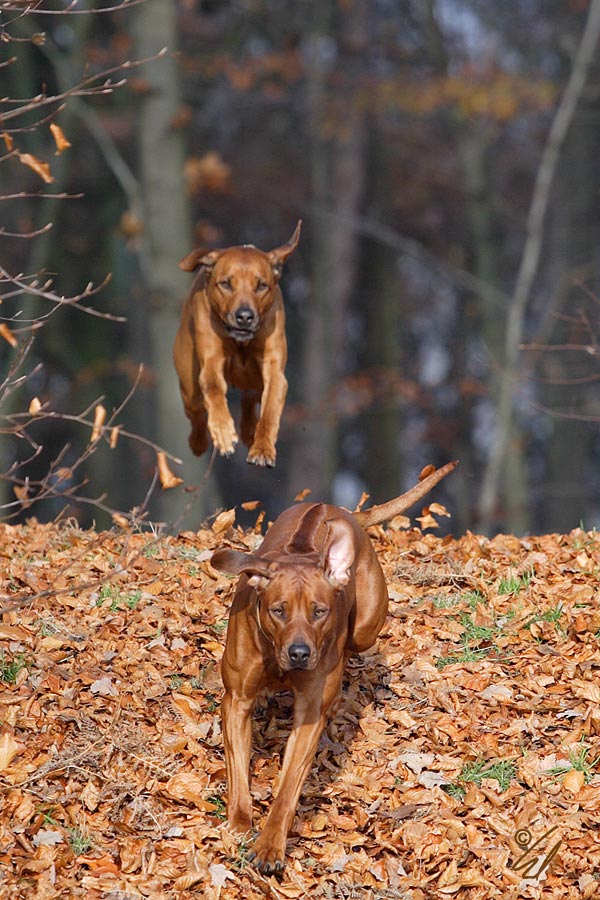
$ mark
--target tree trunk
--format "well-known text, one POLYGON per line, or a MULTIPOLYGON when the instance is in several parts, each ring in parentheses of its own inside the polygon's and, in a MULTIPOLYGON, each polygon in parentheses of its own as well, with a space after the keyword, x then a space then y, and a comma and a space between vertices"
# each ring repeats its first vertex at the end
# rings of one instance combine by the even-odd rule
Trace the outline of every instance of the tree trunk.
MULTIPOLYGON (((361 295, 358 300, 358 313, 366 320, 366 366, 375 380, 380 375, 384 384, 393 371, 399 371, 403 352, 401 337, 402 331, 403 299, 397 271, 397 251, 376 238, 367 241, 365 254, 368 259, 368 281, 362 285, 361 295)), ((367 410, 360 418, 364 425, 367 464, 364 473, 365 484, 373 503, 381 503, 403 492, 403 470, 402 437, 403 413, 397 399, 390 390, 376 390, 375 407, 367 410)), ((370 121, 368 170, 370 181, 369 195, 372 199, 370 215, 380 223, 389 223, 390 203, 389 179, 390 169, 385 139, 375 121, 370 121)))
MULTIPOLYGON (((311 140, 311 191, 317 211, 312 224, 312 293, 305 333, 302 394, 306 411, 306 422, 298 431, 294 447, 291 481, 292 493, 308 486, 319 500, 328 498, 338 461, 335 385, 346 371, 347 324, 350 299, 357 272, 358 242, 355 224, 364 186, 364 113, 352 88, 344 99, 344 120, 338 123, 333 137, 325 138, 324 129, 327 106, 326 75, 316 57, 312 69, 309 86, 309 108, 311 140)), ((318 55, 320 39, 333 32, 332 20, 335 3, 318 1, 315 8, 316 29, 313 40, 318 55)), ((341 42, 354 40, 364 12, 358 4, 345 12, 341 42)))
MULTIPOLYGON (((174 53, 177 47, 176 5, 168 0, 148 0, 137 7, 135 18, 135 53, 138 58, 146 58, 158 53, 166 46, 168 54, 147 64, 142 71, 146 84, 139 102, 139 164, 144 206, 144 239, 143 276, 147 293, 144 307, 149 319, 152 367, 155 379, 154 414, 157 441, 163 447, 183 459, 186 479, 197 485, 208 463, 208 454, 200 461, 193 457, 187 447, 188 426, 180 400, 177 378, 172 359, 172 348, 184 296, 190 286, 190 278, 178 269, 178 261, 191 246, 190 214, 183 179, 185 153, 184 138, 173 122, 181 102, 179 79, 174 53)), ((158 512, 163 521, 172 522, 179 520, 186 505, 180 487, 161 494, 158 512)), ((213 490, 205 491, 196 505, 185 518, 188 525, 197 524, 212 509, 213 490)))
POLYGON ((503 476, 509 480, 513 473, 509 473, 507 464, 511 456, 511 437, 514 433, 514 396, 519 384, 520 354, 525 314, 538 268, 544 233, 544 223, 556 170, 565 139, 584 88, 597 46, 600 33, 600 0, 591 0, 585 28, 573 62, 571 74, 553 120, 538 168, 527 220, 525 241, 507 319, 502 373, 500 378, 494 439, 484 475, 479 504, 480 526, 488 531, 494 520, 494 512, 503 476))

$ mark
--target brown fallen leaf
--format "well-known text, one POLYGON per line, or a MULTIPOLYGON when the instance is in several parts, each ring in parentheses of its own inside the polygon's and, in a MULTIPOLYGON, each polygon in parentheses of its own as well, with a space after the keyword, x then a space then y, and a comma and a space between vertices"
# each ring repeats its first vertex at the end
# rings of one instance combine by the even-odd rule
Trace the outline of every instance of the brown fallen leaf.
POLYGON ((215 518, 212 525, 212 530, 214 534, 220 534, 228 530, 235 522, 236 515, 235 508, 222 511, 215 518))
POLYGON ((206 809, 206 783, 201 780, 197 773, 189 772, 180 772, 169 779, 164 789, 167 794, 178 800, 184 800, 189 802, 201 809, 206 809))
POLYGON ((6 770, 14 758, 22 749, 22 745, 19 745, 14 739, 10 733, 6 732, 0 737, 0 771, 6 770))
POLYGON ((585 782, 585 772, 578 770, 572 769, 563 776, 562 783, 565 790, 572 794, 578 794, 585 782))

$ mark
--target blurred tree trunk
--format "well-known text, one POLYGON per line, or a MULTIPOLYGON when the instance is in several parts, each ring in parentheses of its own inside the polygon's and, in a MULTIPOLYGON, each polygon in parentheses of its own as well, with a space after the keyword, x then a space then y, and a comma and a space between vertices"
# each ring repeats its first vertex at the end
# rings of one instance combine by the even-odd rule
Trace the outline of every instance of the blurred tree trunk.
MULTIPOLYGON (((597 103, 592 100, 580 104, 565 144, 557 185, 556 209, 549 232, 550 254, 554 267, 553 279, 548 278, 548 292, 567 281, 567 289, 551 311, 552 343, 585 344, 591 340, 583 320, 579 321, 579 310, 585 306, 585 294, 578 282, 580 277, 597 297, 599 280, 591 281, 591 275, 596 273, 595 262, 600 235, 600 216, 596 204, 590 204, 590 196, 597 197, 600 190, 600 176, 598 172, 598 136, 596 127, 597 103)), ((585 513, 589 506, 589 484, 585 467, 594 455, 592 443, 596 429, 587 422, 551 417, 551 430, 548 442, 545 490, 541 503, 544 531, 567 531, 585 522, 585 513)), ((567 410, 574 415, 599 416, 599 391, 593 384, 569 385, 568 382, 583 372, 572 367, 581 365, 581 354, 546 352, 539 357, 543 376, 543 405, 548 409, 567 410)))
POLYGON ((533 192, 527 218, 525 240, 507 317, 502 368, 499 382, 494 441, 492 445, 484 474, 480 497, 479 510, 481 527, 488 530, 494 519, 494 511, 503 477, 508 483, 514 475, 510 465, 515 456, 511 446, 515 428, 515 415, 514 398, 519 385, 519 377, 522 371, 520 361, 520 345, 523 339, 524 321, 538 270, 544 235, 545 220, 558 163, 596 52, 600 31, 600 0, 591 0, 583 34, 574 56, 570 76, 551 124, 536 174, 533 192))
MULTIPOLYGON (((308 90, 311 150, 310 165, 311 193, 316 210, 311 226, 312 244, 312 291, 305 333, 302 395, 306 413, 306 422, 298 431, 294 446, 291 480, 292 494, 308 486, 319 499, 328 499, 338 460, 335 385, 346 372, 347 325, 350 300, 357 272, 358 246, 356 223, 364 185, 364 112, 351 81, 335 112, 330 109, 326 82, 329 69, 325 54, 335 32, 333 18, 337 4, 331 0, 316 0, 314 9, 315 30, 311 39, 313 57, 308 90)), ((345 45, 362 40, 364 11, 360 4, 355 4, 344 12, 338 39, 345 45)))
MULTIPOLYGON (((397 252, 376 239, 366 243, 369 277, 358 303, 359 313, 367 320, 366 347, 366 366, 377 380, 378 370, 384 378, 394 370, 399 370, 402 353, 401 340, 402 300, 396 264, 397 252)), ((365 425, 367 467, 365 473, 366 486, 374 503, 384 502, 403 491, 402 467, 403 455, 401 451, 403 416, 399 398, 390 393, 387 397, 377 396, 375 408, 364 413, 365 425)), ((385 137, 372 119, 369 123, 369 150, 368 171, 371 183, 369 193, 373 201, 370 207, 370 216, 382 224, 389 221, 390 200, 390 169, 385 137)))
MULTIPOLYGON (((135 53, 138 58, 149 58, 167 47, 168 54, 145 65, 143 71, 144 89, 139 99, 139 167, 144 209, 144 250, 142 262, 142 274, 147 292, 143 309, 149 318, 152 368, 155 380, 154 417, 156 432, 155 437, 159 444, 184 460, 186 480, 198 484, 209 458, 207 454, 201 462, 193 457, 187 447, 188 426, 180 400, 177 378, 172 359, 172 348, 184 296, 190 286, 190 278, 178 269, 178 261, 191 247, 190 215, 183 178, 185 154, 184 136, 174 123, 182 102, 175 53, 178 44, 176 14, 176 5, 168 0, 147 0, 135 10, 135 53)), ((185 504, 180 487, 160 494, 159 514, 164 521, 173 522, 181 515, 185 504)), ((200 500, 201 508, 194 508, 187 517, 188 525, 197 524, 210 510, 212 497, 205 491, 200 500)))
MULTIPOLYGON (((502 246, 498 237, 490 156, 493 136, 480 119, 469 120, 455 112, 448 114, 447 123, 454 140, 465 196, 465 215, 467 227, 467 246, 471 269, 481 283, 476 296, 468 295, 461 305, 460 346, 455 353, 461 367, 471 354, 469 345, 482 336, 487 351, 489 369, 492 374, 500 367, 504 352, 506 305, 501 302, 499 290, 502 246)), ((529 526, 526 463, 517 421, 513 420, 507 449, 506 474, 499 485, 499 492, 491 518, 482 523, 484 530, 489 530, 500 510, 504 525, 510 532, 523 533, 529 526)), ((437 15, 437 0, 428 0, 425 17, 429 48, 435 65, 444 76, 449 76, 450 63, 437 15)), ((473 469, 472 435, 463 431, 459 456, 462 462, 461 474, 468 475, 473 469)), ((472 397, 462 397, 461 420, 467 430, 472 427, 472 397)), ((494 404, 498 403, 498 385, 493 378, 490 386, 494 404)), ((457 380, 468 382, 468 372, 462 369, 457 380)), ((470 498, 469 506, 476 508, 476 498, 470 498)), ((462 511, 463 521, 470 516, 466 509, 462 511)), ((459 493, 468 500, 468 489, 459 493)), ((470 480, 464 479, 465 489, 470 480)))
MULTIPOLYGON (((479 122, 467 122, 454 119, 453 128, 466 196, 466 218, 469 231, 473 272, 480 280, 481 286, 478 296, 478 309, 475 315, 469 315, 468 306, 463 306, 461 334, 464 343, 481 335, 484 340, 488 355, 488 367, 492 373, 497 370, 503 357, 503 349, 506 308, 499 296, 501 243, 497 233, 497 219, 494 209, 494 190, 490 163, 491 140, 479 122)), ((518 422, 514 419, 507 448, 506 473, 500 485, 495 516, 501 517, 503 527, 512 533, 523 534, 530 528, 529 490, 523 441, 518 422)), ((469 450, 464 458, 467 463, 465 471, 470 469, 469 460, 471 443, 466 434, 464 448, 469 450)), ((492 381, 493 401, 498 403, 497 386, 492 381)), ((462 359, 468 359, 468 352, 466 348, 462 359)), ((492 523, 483 523, 488 531, 492 523)), ((494 518, 494 526, 499 521, 494 518)))

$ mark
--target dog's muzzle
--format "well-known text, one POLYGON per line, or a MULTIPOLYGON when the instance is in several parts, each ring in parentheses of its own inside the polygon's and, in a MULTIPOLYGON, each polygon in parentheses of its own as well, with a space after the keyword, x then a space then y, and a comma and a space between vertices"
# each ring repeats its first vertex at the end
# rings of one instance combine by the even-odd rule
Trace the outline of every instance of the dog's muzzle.
POLYGON ((232 314, 228 317, 229 320, 226 325, 228 333, 237 342, 244 343, 252 340, 259 326, 260 322, 258 314, 249 306, 241 306, 232 314))

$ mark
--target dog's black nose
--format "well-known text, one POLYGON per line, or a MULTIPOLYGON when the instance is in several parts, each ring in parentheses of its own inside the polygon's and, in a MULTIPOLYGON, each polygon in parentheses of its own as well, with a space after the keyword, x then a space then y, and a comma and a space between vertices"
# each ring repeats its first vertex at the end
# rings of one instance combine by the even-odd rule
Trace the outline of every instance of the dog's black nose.
POLYGON ((305 668, 310 657, 310 647, 303 643, 296 643, 291 645, 288 650, 288 656, 293 667, 298 668, 305 668))
POLYGON ((249 327, 254 321, 255 317, 255 313, 249 306, 242 306, 236 310, 235 315, 236 323, 241 327, 249 327))

